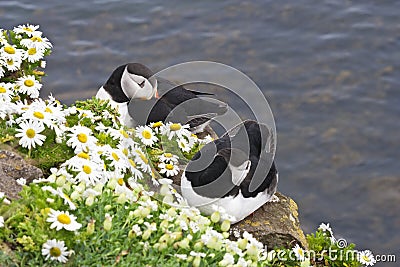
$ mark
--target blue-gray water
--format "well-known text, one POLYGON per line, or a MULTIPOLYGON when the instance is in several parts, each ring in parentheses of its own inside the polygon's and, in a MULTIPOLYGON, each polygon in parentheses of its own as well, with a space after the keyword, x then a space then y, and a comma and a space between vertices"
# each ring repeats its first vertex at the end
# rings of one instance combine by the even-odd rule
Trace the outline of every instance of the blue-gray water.
MULTIPOLYGON (((86 1, 77 0, 61 1, 0 1, 0 27, 8 28, 25 23, 41 24, 41 29, 54 45, 53 54, 48 57, 47 75, 44 81, 43 97, 51 92, 66 103, 92 96, 116 66, 131 61, 142 62, 156 71, 177 63, 194 60, 213 60, 230 65, 248 74, 259 86, 269 100, 276 120, 278 139, 276 160, 280 173, 279 190, 295 199, 299 205, 301 221, 305 232, 315 231, 320 222, 330 222, 337 235, 357 244, 359 249, 369 248, 378 254, 399 254, 400 240, 400 72, 400 1, 342 1, 338 0, 316 1, 303 0, 293 1, 199 1, 192 3, 185 1, 128 1, 108 0, 86 1)), ((392 263, 381 266, 398 266, 392 263)))

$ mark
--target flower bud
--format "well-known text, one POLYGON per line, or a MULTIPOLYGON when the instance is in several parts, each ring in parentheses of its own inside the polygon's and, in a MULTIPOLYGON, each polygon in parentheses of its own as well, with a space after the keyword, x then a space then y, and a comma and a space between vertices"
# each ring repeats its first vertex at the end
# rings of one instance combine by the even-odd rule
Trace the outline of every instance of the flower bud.
POLYGON ((181 240, 178 245, 179 245, 179 247, 184 249, 188 249, 190 248, 189 243, 190 243, 188 239, 186 238, 185 238, 181 240))
POLYGON ((86 198, 85 203, 86 206, 92 206, 94 202, 94 196, 88 196, 90 197, 86 198))
POLYGON ((104 208, 105 211, 108 211, 112 209, 112 206, 110 205, 106 205, 104 208))
POLYGON ((176 214, 176 209, 172 207, 167 211, 167 214, 171 217, 176 217, 177 213, 176 214))
POLYGON ((237 241, 238 246, 241 250, 245 250, 247 246, 248 242, 247 239, 242 239, 242 238, 237 241))
POLYGON ((163 220, 160 224, 160 228, 165 229, 167 229, 169 225, 169 222, 167 220, 163 220))
POLYGON ((95 229, 95 220, 92 219, 88 224, 87 227, 86 233, 89 235, 93 234, 95 229))
POLYGON ((146 217, 150 214, 150 209, 146 207, 142 209, 141 209, 140 213, 141 217, 145 218, 146 217))
POLYGON ((112 226, 112 217, 107 213, 106 212, 105 219, 105 220, 103 224, 104 230, 107 231, 111 230, 112 226))
POLYGON ((224 233, 225 232, 229 231, 230 227, 230 221, 228 220, 224 220, 221 225, 221 229, 224 233))
POLYGON ((126 195, 127 194, 123 193, 119 195, 116 201, 118 204, 124 204, 126 201, 127 200, 126 195))
POLYGON ((77 191, 75 189, 75 192, 74 190, 70 196, 71 199, 76 201, 77 200, 81 198, 81 194, 77 191))
POLYGON ((216 212, 212 213, 211 218, 210 218, 212 222, 216 223, 219 222, 221 218, 220 213, 219 211, 214 211, 216 212))
POLYGON ((258 249, 255 245, 251 245, 247 248, 246 253, 247 255, 255 257, 258 256, 259 251, 258 249))
POLYGON ((104 185, 103 187, 103 184, 99 183, 97 184, 96 185, 93 189, 99 193, 102 193, 104 185))
POLYGON ((170 194, 168 194, 164 196, 163 201, 164 203, 168 204, 172 204, 174 200, 174 197, 170 194))
POLYGON ((64 185, 66 182, 66 177, 63 175, 59 176, 56 178, 56 185, 59 187, 65 186, 64 185))
POLYGON ((160 189, 160 194, 164 196, 168 195, 169 193, 170 195, 170 191, 169 188, 167 184, 163 184, 160 189))
POLYGON ((168 248, 168 244, 166 243, 161 243, 160 245, 159 243, 159 247, 158 250, 161 251, 162 251, 168 248))
POLYGON ((146 240, 151 236, 152 232, 150 229, 146 229, 148 230, 145 230, 142 236, 142 239, 145 240, 146 240))
POLYGON ((202 241, 198 241, 198 243, 197 241, 193 247, 195 251, 199 251, 204 247, 204 243, 202 241))
POLYGON ((201 263, 201 259, 200 256, 196 256, 193 262, 193 267, 199 267, 201 263))

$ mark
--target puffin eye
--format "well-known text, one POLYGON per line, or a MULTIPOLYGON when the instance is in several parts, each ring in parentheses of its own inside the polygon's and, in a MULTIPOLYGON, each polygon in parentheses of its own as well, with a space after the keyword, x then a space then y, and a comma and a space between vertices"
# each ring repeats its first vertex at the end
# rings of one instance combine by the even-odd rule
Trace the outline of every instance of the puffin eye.
POLYGON ((138 84, 142 89, 145 85, 145 80, 143 80, 142 83, 138 84))

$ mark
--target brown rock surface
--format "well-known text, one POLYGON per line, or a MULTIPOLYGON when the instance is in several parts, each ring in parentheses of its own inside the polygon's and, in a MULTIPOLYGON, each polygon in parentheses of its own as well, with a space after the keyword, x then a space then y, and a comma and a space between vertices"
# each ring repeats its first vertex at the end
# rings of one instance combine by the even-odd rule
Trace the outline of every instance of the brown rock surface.
POLYGON ((34 179, 41 178, 43 175, 42 171, 38 168, 29 164, 19 155, 13 152, 5 150, 0 150, 0 192, 4 192, 7 198, 14 199, 18 197, 18 194, 23 187, 15 181, 20 178, 26 178, 27 184, 31 183, 34 179))
POLYGON ((269 248, 280 247, 291 248, 297 243, 304 248, 309 248, 304 234, 300 226, 298 215, 298 208, 296 202, 292 199, 278 192, 275 195, 279 198, 279 202, 270 202, 265 204, 261 207, 252 215, 237 223, 231 227, 231 238, 235 238, 238 234, 242 234, 245 230, 252 235, 269 248))

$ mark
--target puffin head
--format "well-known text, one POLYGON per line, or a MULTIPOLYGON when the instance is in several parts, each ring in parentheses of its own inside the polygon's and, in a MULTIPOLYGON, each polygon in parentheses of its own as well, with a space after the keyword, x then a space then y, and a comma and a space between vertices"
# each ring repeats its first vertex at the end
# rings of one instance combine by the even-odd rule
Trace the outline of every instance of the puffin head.
POLYGON ((123 71, 120 83, 121 83, 121 87, 125 95, 130 99, 144 99, 148 100, 155 96, 157 92, 157 81, 155 77, 153 77, 153 72, 148 68, 144 65, 139 63, 127 63, 123 71))

